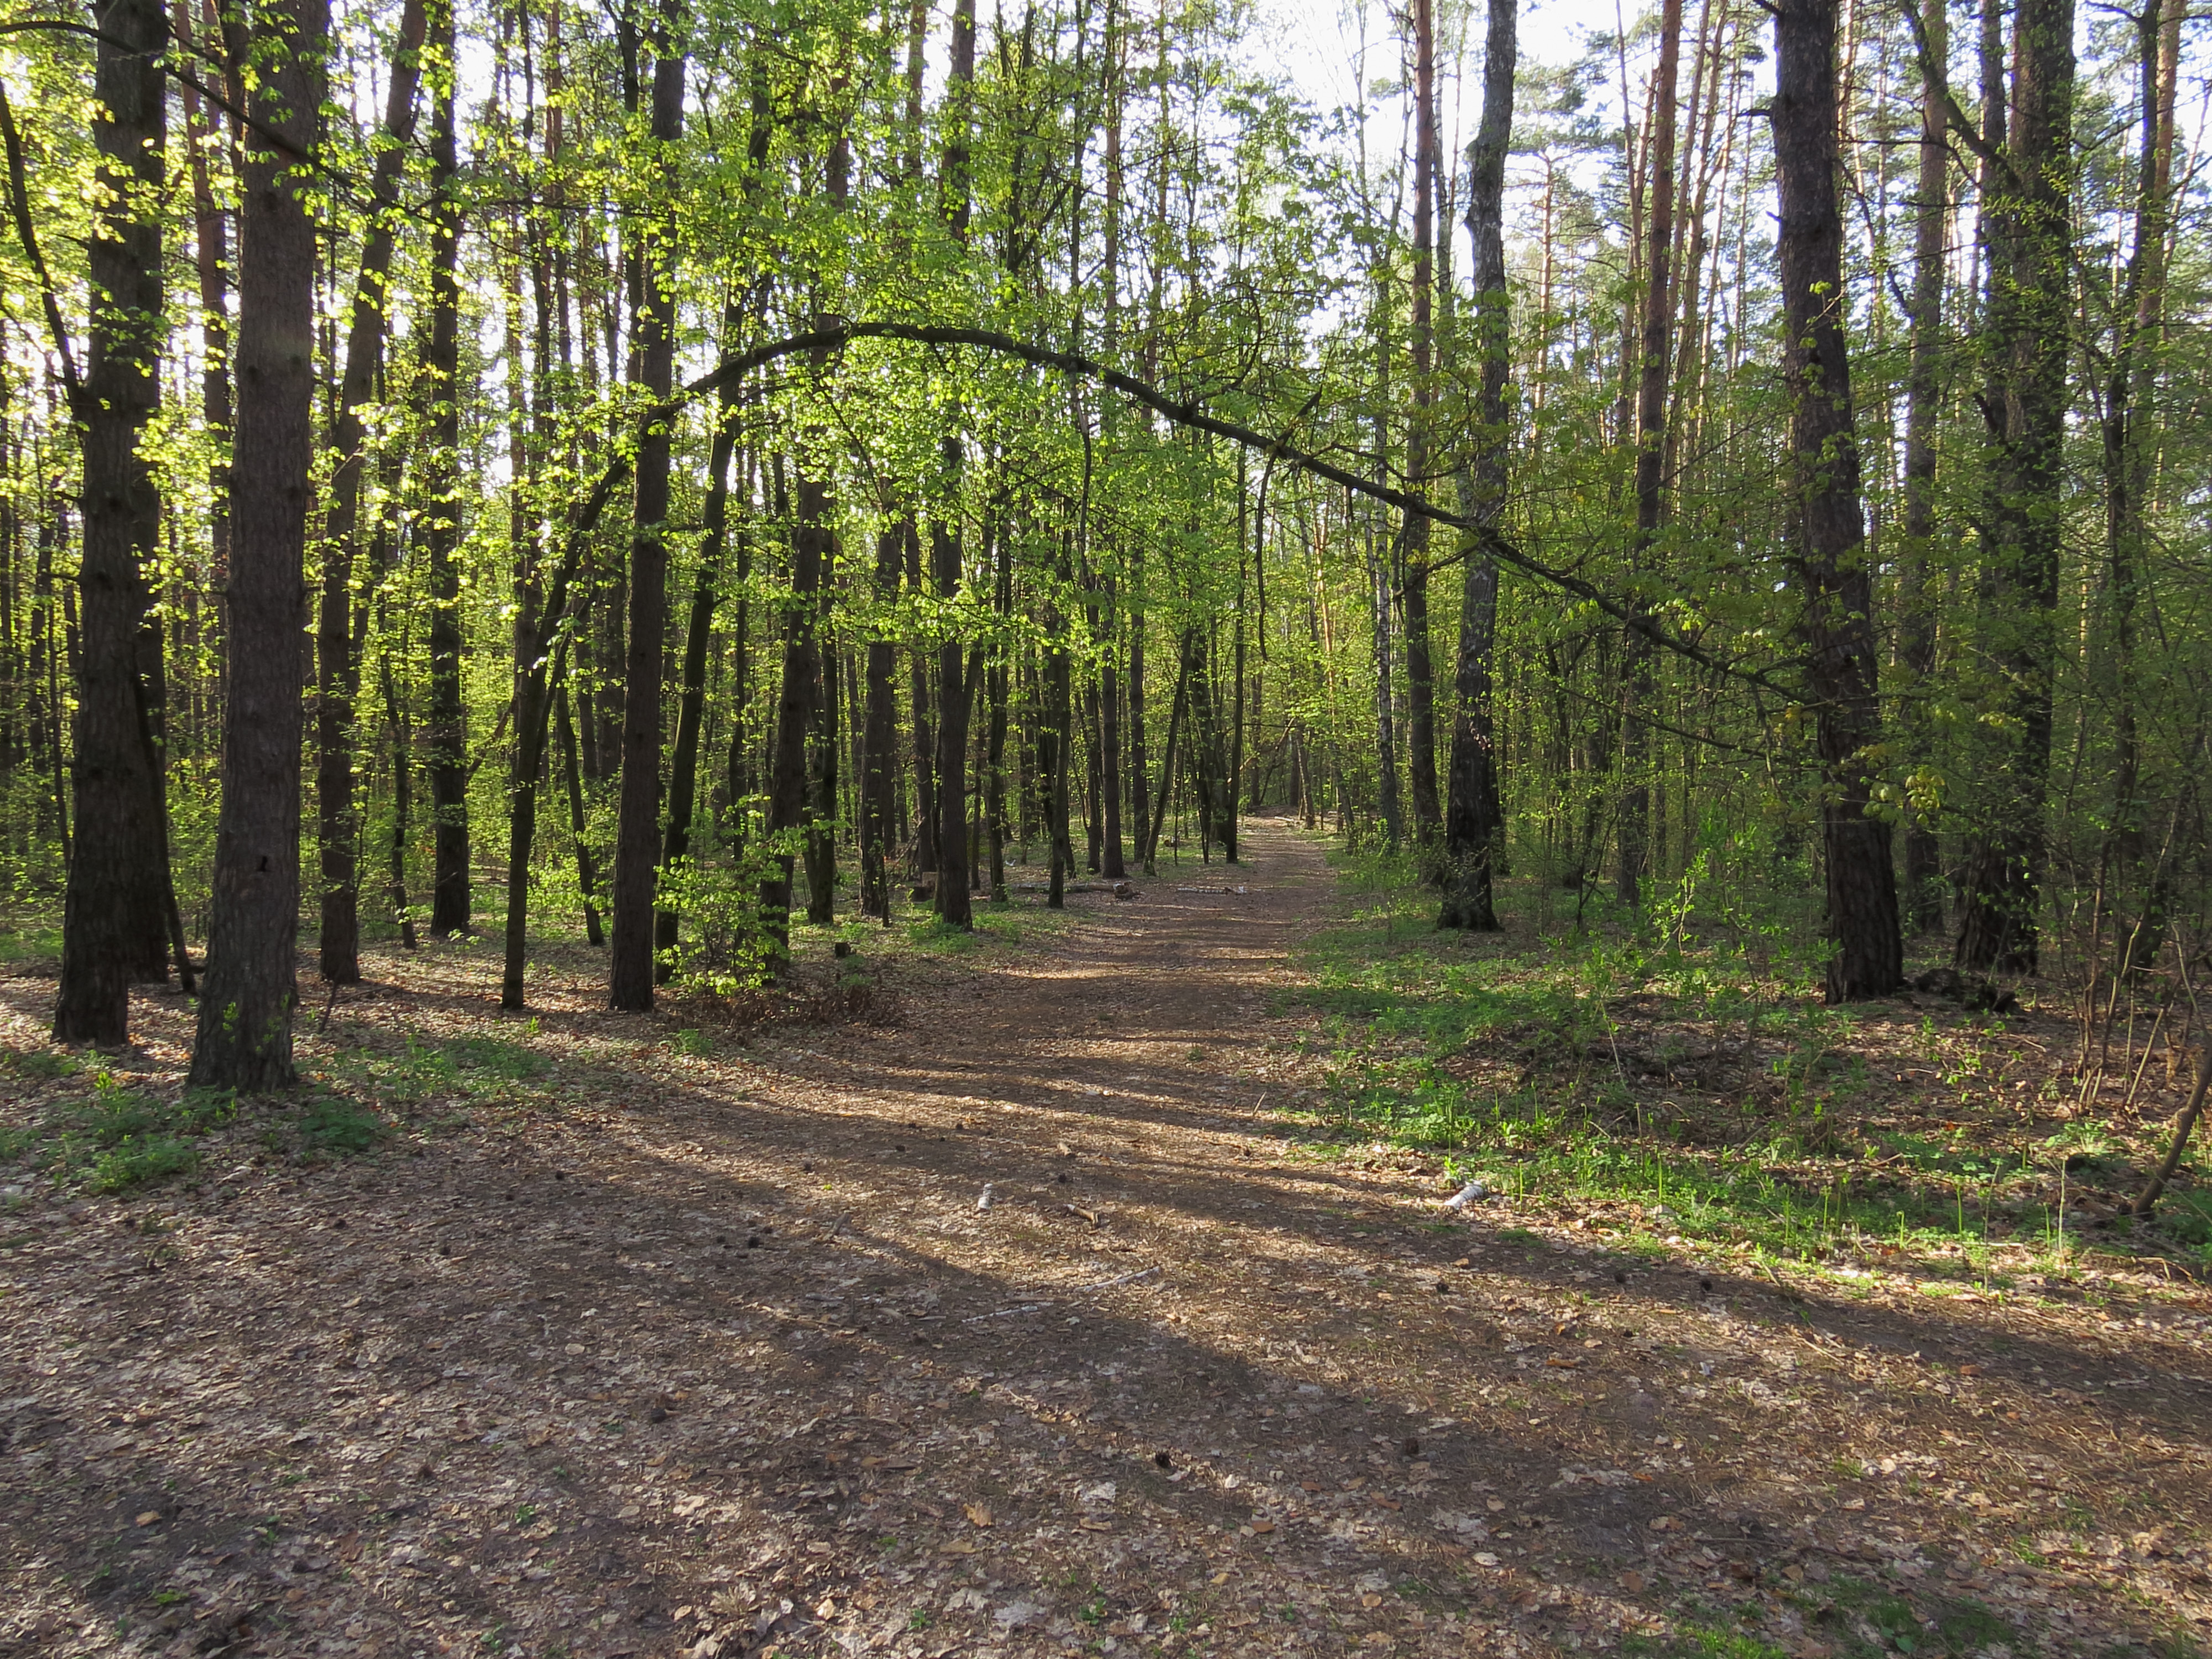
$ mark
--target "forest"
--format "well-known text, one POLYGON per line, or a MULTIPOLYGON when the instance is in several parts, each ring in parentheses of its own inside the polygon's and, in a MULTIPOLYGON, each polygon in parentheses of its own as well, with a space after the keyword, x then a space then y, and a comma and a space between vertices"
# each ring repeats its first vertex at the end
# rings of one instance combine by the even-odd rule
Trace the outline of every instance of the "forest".
POLYGON ((0 1627, 25 1653, 1545 1652, 1594 1646, 1691 1659, 2191 1656, 2210 1618, 2201 1433, 2212 1193, 2193 1133, 2207 1097, 2212 708, 2212 56, 2185 0, 3 0, 0 36, 0 1529, 27 1586, 0 1627))
POLYGON ((729 988, 777 975, 794 915, 888 917, 909 888, 956 929, 1033 855, 1060 881, 1155 867, 1161 842, 1236 861, 1240 811, 1281 802, 1354 842, 1413 852, 1449 927, 1493 927, 1492 876, 1516 871, 1633 915, 1687 873, 1817 901, 1831 1001, 1893 994, 1910 946, 1977 975, 2051 973, 2087 994, 2186 971, 2205 917, 2203 580, 2196 170, 2183 8, 2077 18, 2069 6, 1782 8, 1669 5, 1551 65, 1521 60, 1511 11, 1357 16, 1357 100, 1320 110, 1268 58, 1267 25, 1234 10, 1067 11, 458 12, 431 1, 331 15, 125 7, 10 21, 4 588, 6 855, 19 908, 62 913, 58 1038, 123 1041, 130 984, 206 969, 194 1078, 222 1087, 288 1081, 297 941, 325 984, 355 982, 363 940, 504 934, 504 1006, 526 1007, 531 928, 605 934, 610 1006, 643 1011, 666 981, 729 988))

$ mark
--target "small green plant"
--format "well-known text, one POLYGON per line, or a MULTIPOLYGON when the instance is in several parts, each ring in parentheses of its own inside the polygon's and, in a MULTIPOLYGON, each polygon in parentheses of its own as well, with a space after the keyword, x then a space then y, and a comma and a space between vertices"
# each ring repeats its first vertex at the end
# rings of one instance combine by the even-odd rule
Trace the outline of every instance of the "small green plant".
POLYGON ((932 1622, 931 1614, 927 1608, 917 1607, 911 1611, 908 1618, 907 1629, 910 1633, 921 1633, 929 1629, 932 1622))
POLYGON ((515 1524, 519 1526, 526 1526, 535 1520, 538 1513, 538 1507, 534 1504, 526 1503, 518 1508, 515 1516, 515 1524))
POLYGON ((700 1030, 688 1029, 675 1031, 668 1040, 668 1047, 677 1054, 693 1058, 708 1058, 714 1054, 713 1040, 700 1030))
POLYGON ((47 1080, 53 1080, 77 1075, 83 1067, 71 1055, 42 1049, 15 1053, 9 1059, 13 1068, 27 1077, 47 1080))
POLYGON ((303 1155, 315 1160, 356 1156, 369 1152, 389 1132, 386 1125, 373 1110, 343 1097, 323 1097, 310 1101, 301 1111, 295 1127, 303 1155))

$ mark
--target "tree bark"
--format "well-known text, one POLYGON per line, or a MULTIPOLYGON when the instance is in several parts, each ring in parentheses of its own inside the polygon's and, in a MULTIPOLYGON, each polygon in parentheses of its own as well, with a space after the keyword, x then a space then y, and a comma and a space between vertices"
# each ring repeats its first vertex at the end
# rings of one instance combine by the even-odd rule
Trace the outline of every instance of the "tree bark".
POLYGON ((325 511, 323 570, 317 634, 317 792, 320 887, 319 964, 321 978, 332 984, 359 981, 359 821, 355 799, 356 696, 360 673, 353 655, 353 574, 361 543, 360 507, 370 463, 362 409, 378 398, 388 328, 389 278, 396 243, 398 186, 414 131, 428 22, 424 0, 407 0, 403 7, 379 149, 370 182, 370 212, 351 306, 337 406, 328 444, 335 458, 325 511))
MULTIPOLYGON (((1410 335, 1412 365, 1411 414, 1406 438, 1407 487, 1411 493, 1425 497, 1431 465, 1434 351, 1432 311, 1435 282, 1436 200, 1438 168, 1433 0, 1412 0, 1410 15, 1414 40, 1414 196, 1410 335)), ((1403 606, 1408 726, 1408 771, 1414 840, 1423 849, 1433 847, 1442 823, 1435 756, 1434 686, 1429 617, 1431 523, 1424 517, 1409 517, 1405 526, 1403 606)))
POLYGON ((148 695, 139 656, 149 601, 145 568, 159 552, 161 502, 141 443, 159 410, 160 354, 165 337, 161 196, 166 133, 166 88, 158 62, 167 33, 160 0, 107 0, 99 7, 95 93, 105 114, 93 122, 101 201, 88 246, 89 337, 84 382, 69 398, 82 447, 80 639, 72 773, 78 834, 65 888, 63 957, 52 1031, 57 1041, 120 1045, 127 1040, 129 983, 166 978, 169 941, 163 773, 148 723, 148 695))
POLYGON ((2033 972, 2037 967, 2051 738, 2071 305, 2069 179, 2075 70, 2073 0, 2021 0, 2016 9, 2009 142, 1985 186, 1990 271, 1984 333, 1993 374, 1984 408, 1990 436, 1985 495, 1981 505, 1984 596, 1993 659, 2007 680, 2003 712, 2009 717, 1991 763, 1962 884, 1962 925, 1953 952, 1958 966, 1979 971, 2033 972))
MULTIPOLYGON (((428 341, 423 361, 422 392, 429 431, 428 526, 423 536, 430 601, 428 635, 430 680, 428 780, 433 822, 434 870, 429 930, 434 939, 468 935, 471 930, 471 846, 467 810, 468 768, 466 718, 461 675, 464 647, 458 559, 463 495, 459 450, 459 216, 454 88, 451 76, 441 73, 434 87, 432 101, 428 341)), ((445 64, 453 60, 454 29, 451 0, 441 0, 432 46, 445 64)))
MULTIPOLYGON (((1511 441, 1506 397, 1510 354, 1510 302, 1502 230, 1504 167, 1510 147, 1517 58, 1516 0, 1489 0, 1482 106, 1476 137, 1469 143, 1468 227, 1472 244, 1479 384, 1475 453, 1459 478, 1462 514, 1492 526, 1503 521, 1511 441)), ((1498 565, 1480 544, 1466 549, 1455 688, 1457 700, 1445 823, 1441 927, 1484 932, 1498 929, 1493 896, 1494 857, 1504 831, 1495 750, 1492 663, 1498 591, 1498 565)))
MULTIPOLYGON (((1913 296, 1905 464, 1904 544, 1899 572, 1899 657, 1906 675, 1899 710, 1911 756, 1924 762, 1932 735, 1926 703, 1932 690, 1937 641, 1936 602, 1929 590, 1930 554, 1935 537, 1937 443, 1943 393, 1942 334, 1948 194, 1948 136, 1947 124, 1948 6, 1923 8, 1925 36, 1915 230, 1913 296)), ((1930 932, 1942 926, 1944 907, 1940 844, 1927 815, 1914 810, 1907 820, 1905 852, 1905 908, 1917 932, 1930 932)))
MULTIPOLYGON (((671 418, 650 421, 638 445, 629 560, 621 769, 608 1003, 617 1012, 647 1012, 654 1005, 653 939, 657 861, 660 846, 660 766, 664 637, 666 622, 666 523, 670 501, 671 418)), ((664 0, 654 33, 650 136, 664 193, 640 256, 646 274, 634 334, 637 381, 657 404, 666 402, 672 386, 676 323, 676 269, 674 148, 682 139, 686 58, 675 37, 679 21, 674 0, 664 0)))
MULTIPOLYGON (((727 538, 728 499, 738 386, 721 387, 708 466, 708 487, 702 514, 704 531, 685 634, 676 740, 672 756, 667 817, 662 846, 662 868, 671 870, 688 856, 697 789, 697 764, 704 717, 707 659, 727 538)), ((678 942, 678 915, 673 908, 663 907, 657 914, 655 930, 655 982, 665 984, 673 969, 669 956, 678 942)), ((734 306, 724 313, 724 332, 733 338, 741 319, 734 306)))
POLYGON ((775 730, 766 824, 771 870, 762 884, 762 915, 771 939, 770 971, 781 974, 787 964, 789 921, 799 834, 806 814, 807 749, 819 678, 817 623, 829 542, 829 486, 823 482, 801 477, 799 487, 799 517, 792 543, 793 562, 789 599, 785 609, 782 672, 775 730))
POLYGON ((1888 823, 1873 812, 1873 770, 1881 739, 1872 587, 1863 524, 1845 320, 1842 221, 1838 204, 1837 0, 1777 0, 1777 87, 1771 107, 1780 211, 1778 251, 1785 322, 1784 376, 1791 398, 1793 540, 1802 608, 1800 626, 1825 777, 1821 805, 1831 955, 1826 974, 1826 1000, 1835 1004, 1893 994, 1902 985, 1902 944, 1888 823))
POLYGON ((240 390, 232 477, 233 562, 228 589, 229 658, 224 718, 223 781, 213 870, 208 970, 200 997, 190 1081, 195 1086, 258 1092, 295 1081, 292 1045, 300 881, 304 555, 311 473, 315 231, 293 156, 313 152, 319 133, 328 0, 272 0, 256 15, 258 84, 252 96, 243 172, 236 371, 240 390), (281 135, 289 155, 262 135, 281 135))
MULTIPOLYGON (((1664 465, 1672 307, 1671 259, 1675 199, 1676 98, 1682 18, 1682 0, 1662 0, 1658 60, 1653 86, 1649 135, 1650 179, 1644 193, 1650 213, 1644 246, 1633 481, 1637 519, 1631 552, 1632 603, 1640 613, 1648 609, 1647 566, 1665 514, 1664 465)), ((1616 893, 1624 905, 1637 906, 1650 869, 1650 729, 1646 717, 1656 693, 1655 656, 1649 636, 1632 626, 1625 637, 1621 764, 1623 784, 1617 833, 1616 893)))
MULTIPOLYGON (((966 764, 969 731, 969 688, 961 641, 949 629, 938 648, 939 721, 936 769, 938 878, 935 888, 935 912, 945 924, 963 930, 973 927, 967 836, 966 764)), ((975 67, 975 0, 954 0, 946 98, 948 130, 939 180, 943 210, 955 243, 966 246, 971 209, 970 125, 975 67)), ((963 574, 962 541, 957 516, 965 447, 958 432, 947 432, 941 443, 940 486, 947 506, 931 528, 931 566, 936 596, 947 613, 958 596, 963 574)))
MULTIPOLYGON (((889 636, 872 637, 866 649, 864 740, 865 765, 860 823, 861 914, 888 924, 891 917, 888 855, 895 817, 897 760, 896 753, 895 647, 889 636)), ((902 563, 902 526, 888 518, 878 533, 874 590, 879 605, 888 607, 896 601, 902 563)))

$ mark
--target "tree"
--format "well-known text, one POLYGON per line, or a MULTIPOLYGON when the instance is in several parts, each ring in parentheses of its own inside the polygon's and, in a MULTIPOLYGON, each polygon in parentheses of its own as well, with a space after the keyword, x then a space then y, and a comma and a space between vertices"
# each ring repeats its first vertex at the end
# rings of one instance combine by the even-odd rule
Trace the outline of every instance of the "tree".
POLYGON ((1860 495, 1860 468, 1846 340, 1842 221, 1838 202, 1836 48, 1838 0, 1777 0, 1777 89, 1771 106, 1780 213, 1778 252, 1784 304, 1784 375, 1790 397, 1791 557, 1801 596, 1800 632, 1824 774, 1820 808, 1831 952, 1825 977, 1832 1004, 1893 994, 1902 986, 1902 945, 1888 824, 1875 810, 1873 772, 1881 737, 1872 588, 1860 495))
MULTIPOLYGON (((1510 300, 1503 234, 1504 169, 1511 137, 1517 51, 1516 0, 1489 0, 1481 118, 1468 151, 1468 202, 1467 222, 1474 249, 1474 340, 1480 377, 1474 458, 1460 473, 1459 506, 1463 517, 1490 528, 1501 524, 1506 499, 1510 438, 1506 390, 1510 366, 1510 300)), ((1494 856, 1504 830, 1496 763, 1492 663, 1497 623, 1498 572, 1495 558, 1480 543, 1466 550, 1455 686, 1458 703, 1449 771, 1440 927, 1494 932, 1498 927, 1493 900, 1494 856)))
MULTIPOLYGON (((129 983, 167 977, 169 902, 163 773, 152 726, 147 665, 142 661, 148 598, 144 569, 158 552, 161 503, 143 448, 158 410, 166 308, 162 289, 161 164, 166 137, 165 16, 158 0, 110 0, 98 10, 96 88, 103 116, 94 125, 103 205, 88 250, 90 343, 82 386, 68 388, 82 453, 82 546, 73 777, 78 834, 65 896, 63 961, 52 1031, 58 1041, 120 1044, 127 1039, 129 983)), ((159 631, 151 639, 158 677, 159 631)))
MULTIPOLYGON (((654 1001, 653 948, 657 861, 659 855, 663 658, 666 610, 672 416, 648 416, 636 451, 634 512, 629 548, 619 822, 614 868, 609 1003, 617 1012, 648 1012, 654 1001)), ((650 115, 651 161, 663 185, 638 263, 643 276, 635 353, 638 385, 655 405, 665 403, 672 388, 677 324, 676 146, 682 138, 686 58, 677 36, 680 19, 673 0, 665 0, 656 17, 650 115)))
POLYGON ((267 0, 252 16, 254 59, 261 70, 249 103, 241 196, 235 371, 240 386, 230 509, 233 544, 226 611, 231 656, 222 730, 224 782, 215 848, 207 973, 200 996, 190 1080, 195 1086, 253 1091, 282 1087, 295 1080, 292 1046, 300 880, 304 556, 311 474, 315 232, 306 199, 309 162, 319 141, 328 0, 267 0))

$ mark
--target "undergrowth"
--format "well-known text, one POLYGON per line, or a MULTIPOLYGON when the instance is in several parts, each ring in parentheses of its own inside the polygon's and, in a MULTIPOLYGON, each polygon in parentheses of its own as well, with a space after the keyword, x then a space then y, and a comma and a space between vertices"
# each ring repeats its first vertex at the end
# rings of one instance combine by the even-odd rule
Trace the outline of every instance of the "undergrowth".
MULTIPOLYGON (((1500 902, 1517 920, 1510 935, 1466 936, 1435 930, 1433 890, 1419 885, 1411 859, 1340 854, 1334 859, 1351 915, 1309 944, 1304 1049, 1328 1079, 1320 1097, 1284 1106, 1322 1146, 1373 1141, 1442 1155, 1449 1177, 1478 1178, 1512 1200, 1634 1204, 1637 1231, 1808 1261, 1847 1251, 1937 1256, 1953 1271, 1987 1277, 2003 1246, 2014 1267, 2065 1261, 2085 1216, 2100 1220, 2105 1240, 2125 1237, 2130 1224, 2109 1201, 2136 1176, 2141 1153, 2106 1124, 2067 1117, 2057 1070, 1994 1015, 1825 1006, 1819 997, 1821 952, 1784 900, 1738 900, 1723 848, 1707 850, 1638 917, 1516 881, 1500 902)), ((2185 1182, 2148 1243, 2212 1261, 2212 1196, 2185 1182)))

